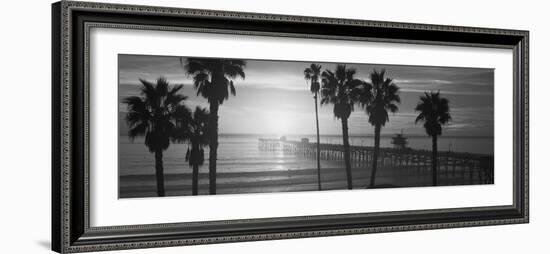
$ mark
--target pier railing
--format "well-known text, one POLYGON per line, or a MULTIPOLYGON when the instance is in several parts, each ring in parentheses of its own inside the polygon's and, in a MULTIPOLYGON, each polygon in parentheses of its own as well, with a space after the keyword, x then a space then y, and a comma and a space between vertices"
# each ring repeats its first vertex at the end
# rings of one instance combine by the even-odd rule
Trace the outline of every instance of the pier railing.
MULTIPOLYGON (((494 179, 493 168, 493 156, 482 155, 478 154, 443 151, 438 151, 438 174, 440 179, 447 180, 447 184, 482 184, 493 183, 494 179)), ((432 169, 432 151, 428 150, 384 148, 382 146, 379 151, 377 167, 381 169, 387 168, 397 170, 405 170, 408 175, 413 174, 429 174, 432 169)), ((281 151, 287 153, 291 153, 309 158, 316 159, 317 153, 317 144, 313 142, 293 141, 274 139, 259 139, 258 148, 263 151, 281 151)), ((372 168, 372 163, 374 152, 374 147, 362 146, 350 146, 350 151, 351 163, 356 167, 360 167, 368 169, 372 168)), ((320 159, 332 161, 344 160, 344 147, 340 144, 332 144, 320 143, 320 159)))

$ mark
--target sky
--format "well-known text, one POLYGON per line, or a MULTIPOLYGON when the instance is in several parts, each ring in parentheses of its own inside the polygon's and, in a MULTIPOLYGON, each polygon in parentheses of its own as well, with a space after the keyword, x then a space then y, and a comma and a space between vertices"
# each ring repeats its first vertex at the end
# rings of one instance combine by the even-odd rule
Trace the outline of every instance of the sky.
MULTIPOLYGON (((443 127, 443 136, 493 136, 494 122, 494 69, 424 66, 416 66, 346 63, 347 68, 353 68, 357 70, 356 78, 369 81, 368 75, 374 70, 386 69, 386 77, 392 78, 395 84, 400 87, 401 102, 397 113, 390 114, 389 121, 382 130, 382 135, 391 135, 402 132, 410 136, 419 136, 426 135, 422 123, 415 124, 414 120, 418 114, 414 109, 420 98, 426 91, 440 91, 440 96, 449 99, 452 121, 443 127)), ((246 60, 245 79, 235 79, 236 96, 230 96, 221 106, 219 112, 219 134, 295 135, 310 135, 315 133, 315 106, 313 96, 309 90, 309 84, 304 78, 303 72, 312 62, 256 60, 246 60)), ((119 55, 119 102, 123 97, 139 95, 140 79, 153 81, 160 77, 166 78, 170 84, 184 84, 183 93, 189 97, 185 103, 192 110, 197 106, 208 108, 206 99, 196 95, 196 91, 192 84, 192 76, 187 75, 180 63, 182 57, 133 55, 119 55)), ((374 129, 368 122, 368 117, 362 107, 356 106, 349 119, 349 136, 362 136, 373 135, 374 129)), ((319 109, 320 135, 342 135, 341 122, 333 116, 333 105, 321 105, 319 109)), ((322 69, 334 70, 338 63, 321 63, 322 69)), ((119 116, 121 120, 126 110, 126 106, 119 103, 119 116)), ((128 132, 122 124, 121 132, 128 132)))

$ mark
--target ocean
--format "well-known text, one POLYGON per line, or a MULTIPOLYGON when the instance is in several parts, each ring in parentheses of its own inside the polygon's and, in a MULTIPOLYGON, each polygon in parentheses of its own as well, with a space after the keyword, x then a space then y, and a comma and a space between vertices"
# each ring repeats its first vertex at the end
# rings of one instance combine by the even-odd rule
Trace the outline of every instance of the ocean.
MULTIPOLYGON (((269 151, 258 149, 258 138, 279 138, 274 136, 250 135, 220 135, 217 161, 218 183, 221 187, 219 193, 224 193, 222 186, 226 186, 225 193, 245 193, 316 189, 317 174, 316 160, 292 153, 285 152, 280 149, 269 151), (288 183, 293 181, 297 184, 290 187, 288 183)), ((154 155, 145 147, 143 138, 136 138, 132 143, 127 136, 119 136, 119 197, 137 197, 154 195, 155 185, 154 178, 155 166, 154 155)), ((185 160, 188 144, 172 144, 163 154, 163 161, 168 195, 190 195, 190 180, 191 168, 185 160)), ((439 137, 438 142, 439 151, 463 152, 489 155, 493 155, 493 137, 439 137)), ((321 160, 322 178, 332 190, 345 186, 345 165, 343 161, 321 160)), ((205 164, 199 168, 199 194, 206 194, 208 186, 208 147, 205 147, 205 164)), ((419 150, 431 150, 431 138, 427 137, 408 137, 409 147, 419 150)), ((350 145, 359 146, 374 146, 374 137, 350 137, 350 145)), ((359 184, 364 185, 368 177, 362 165, 353 165, 354 181, 364 178, 359 184)), ((343 139, 339 136, 321 136, 321 143, 341 144, 343 139)), ((311 142, 315 142, 315 136, 286 136, 287 140, 299 140, 307 137, 311 142)), ((391 147, 391 137, 384 135, 381 139, 381 147, 391 147)), ((429 186, 429 173, 424 184, 429 186)), ((415 185, 423 185, 416 180, 415 185)), ((384 178, 383 171, 380 177, 384 178)))

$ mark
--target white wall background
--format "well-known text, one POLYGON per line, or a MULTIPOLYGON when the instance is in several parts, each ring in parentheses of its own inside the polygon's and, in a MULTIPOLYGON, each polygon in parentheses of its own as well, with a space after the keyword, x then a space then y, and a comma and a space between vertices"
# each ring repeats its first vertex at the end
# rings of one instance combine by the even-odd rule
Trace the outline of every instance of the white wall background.
MULTIPOLYGON (((348 0, 331 1, 305 0, 250 1, 244 0, 190 0, 186 1, 168 0, 119 0, 113 2, 255 12, 381 20, 501 28, 524 29, 531 31, 531 105, 531 224, 362 235, 241 243, 126 251, 121 253, 270 253, 337 253, 343 251, 398 253, 478 253, 483 251, 494 253, 522 252, 533 253, 548 251, 546 231, 550 225, 550 199, 546 196, 550 191, 550 172, 545 162, 546 150, 550 137, 547 132, 549 106, 545 102, 550 91, 550 85, 546 75, 550 66, 550 34, 547 24, 549 20, 545 1, 464 0, 458 1, 417 0, 413 1, 399 0, 370 1, 348 0)), ((0 92, 0 195, 2 205, 0 211, 0 253, 48 253, 50 241, 50 22, 50 1, 27 0, 4 2, 0 16, 1 21, 0 58, 1 65, 0 92)))

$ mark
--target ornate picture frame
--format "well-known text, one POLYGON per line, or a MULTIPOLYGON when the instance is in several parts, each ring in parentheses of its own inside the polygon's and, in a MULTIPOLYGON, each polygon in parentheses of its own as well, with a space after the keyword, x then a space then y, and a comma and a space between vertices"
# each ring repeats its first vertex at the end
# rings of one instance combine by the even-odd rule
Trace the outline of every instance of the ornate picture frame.
POLYGON ((405 23, 248 13, 115 4, 62 1, 52 4, 52 243, 52 249, 57 252, 64 253, 160 247, 245 241, 252 241, 417 230, 524 223, 529 222, 529 100, 528 96, 529 76, 529 31, 405 23), (356 213, 208 221, 105 226, 95 227, 90 225, 90 210, 93 205, 90 201, 90 134, 89 31, 94 28, 126 29, 183 32, 196 32, 298 38, 323 39, 428 45, 507 49, 513 52, 513 112, 513 178, 513 204, 509 205, 356 213))

